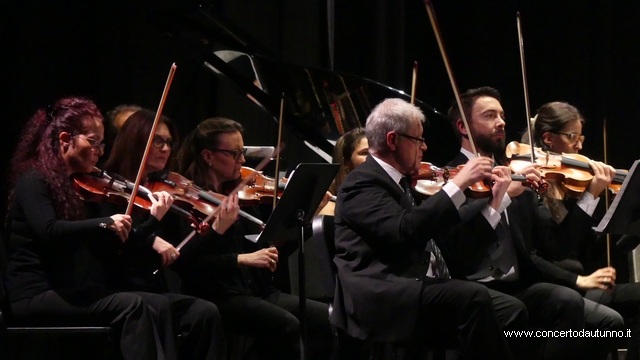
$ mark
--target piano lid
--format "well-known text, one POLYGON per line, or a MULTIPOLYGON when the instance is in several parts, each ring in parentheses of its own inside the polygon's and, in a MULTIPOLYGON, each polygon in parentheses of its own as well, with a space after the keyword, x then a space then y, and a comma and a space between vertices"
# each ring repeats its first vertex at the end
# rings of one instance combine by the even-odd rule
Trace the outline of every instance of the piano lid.
MULTIPOLYGON (((357 127, 364 126, 368 115, 377 104, 387 98, 401 98, 409 101, 411 95, 374 81, 348 74, 288 64, 264 57, 231 50, 223 50, 212 53, 204 62, 204 66, 216 75, 228 78, 241 89, 249 100, 269 114, 271 118, 277 122, 279 114, 279 103, 281 94, 285 94, 285 125, 302 139, 315 147, 314 151, 325 152, 324 159, 331 158, 334 141, 345 132, 357 127)), ((437 164, 443 164, 455 156, 459 149, 459 143, 445 116, 430 106, 416 99, 416 105, 420 107, 427 117, 429 126, 425 126, 425 136, 428 147, 434 147, 436 151, 426 150, 425 159, 437 164)))

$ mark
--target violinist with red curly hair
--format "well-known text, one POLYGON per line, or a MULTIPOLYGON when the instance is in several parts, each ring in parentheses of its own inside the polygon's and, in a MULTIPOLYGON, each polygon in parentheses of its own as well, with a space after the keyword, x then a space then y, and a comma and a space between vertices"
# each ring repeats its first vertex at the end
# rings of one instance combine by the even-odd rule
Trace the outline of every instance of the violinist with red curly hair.
POLYGON ((93 218, 94 204, 83 202, 76 193, 70 177, 74 173, 90 173, 103 151, 103 118, 95 104, 86 98, 71 97, 58 100, 51 106, 37 111, 26 124, 11 162, 9 208, 7 219, 8 239, 8 267, 6 279, 14 320, 17 325, 64 326, 110 326, 120 332, 120 349, 124 359, 165 359, 154 321, 154 314, 140 295, 117 291, 112 275, 117 264, 118 250, 131 232, 131 217, 120 214, 93 218))

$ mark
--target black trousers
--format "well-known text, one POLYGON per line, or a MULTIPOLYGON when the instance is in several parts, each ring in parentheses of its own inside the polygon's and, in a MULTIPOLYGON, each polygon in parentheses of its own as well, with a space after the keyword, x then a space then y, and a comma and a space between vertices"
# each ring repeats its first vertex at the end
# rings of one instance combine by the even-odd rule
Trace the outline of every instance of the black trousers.
MULTIPOLYGON (((584 314, 585 320, 585 329, 589 330, 612 331, 616 331, 625 332, 624 320, 620 314, 611 308, 591 300, 584 298, 585 308, 584 314)), ((585 359, 602 360, 606 359, 609 353, 615 348, 616 337, 599 337, 590 339, 585 342, 584 353, 581 358, 585 359)))
POLYGON ((640 283, 630 283, 626 284, 617 284, 609 293, 601 290, 588 290, 585 297, 597 303, 605 305, 615 310, 625 319, 627 319, 627 325, 631 331, 631 337, 628 339, 626 359, 632 360, 636 360, 640 359, 640 283))
MULTIPOLYGON (((508 359, 512 357, 494 308, 491 296, 487 288, 475 282, 456 280, 435 280, 424 280, 421 296, 421 306, 418 322, 418 333, 427 333, 437 343, 451 343, 452 338, 460 350, 459 359, 508 359)), ((524 314, 517 309, 514 313, 509 313, 505 306, 503 316, 515 322, 523 321, 524 314)))
POLYGON ((142 296, 132 293, 118 293, 88 296, 84 294, 75 293, 65 294, 50 290, 31 298, 13 302, 11 308, 17 325, 50 326, 110 326, 120 332, 120 347, 124 360, 151 359, 165 360, 165 358, 152 312, 142 296))
MULTIPOLYGON (((506 307, 519 308, 526 307, 528 314, 530 326, 544 330, 573 330, 578 331, 585 328, 585 310, 584 299, 577 291, 563 286, 547 283, 538 283, 528 286, 519 282, 501 282, 493 281, 482 284, 503 295, 492 293, 506 307)), ((581 354, 583 343, 582 339, 578 337, 546 337, 541 355, 542 359, 561 359, 574 358, 576 354, 581 354)), ((520 358, 532 358, 533 354, 530 346, 536 340, 523 338, 514 352, 520 358)), ((504 314, 498 316, 504 319, 504 314)))
POLYGON ((179 359, 184 360, 214 360, 220 358, 221 345, 223 336, 222 321, 217 307, 211 302, 190 296, 172 293, 165 293, 159 294, 143 292, 134 292, 142 297, 151 308, 158 326, 158 331, 167 360, 179 359), (180 342, 176 344, 176 334, 181 334, 180 342))
MULTIPOLYGON (((234 295, 216 298, 215 302, 220 311, 225 328, 241 335, 245 335, 255 338, 254 349, 260 359, 286 360, 300 358, 300 323, 298 319, 301 315, 299 309, 299 297, 277 291, 274 291, 264 298, 241 295, 234 295)), ((312 300, 306 300, 305 311, 308 334, 307 354, 309 359, 327 360, 331 356, 333 340, 329 320, 328 305, 312 300)))

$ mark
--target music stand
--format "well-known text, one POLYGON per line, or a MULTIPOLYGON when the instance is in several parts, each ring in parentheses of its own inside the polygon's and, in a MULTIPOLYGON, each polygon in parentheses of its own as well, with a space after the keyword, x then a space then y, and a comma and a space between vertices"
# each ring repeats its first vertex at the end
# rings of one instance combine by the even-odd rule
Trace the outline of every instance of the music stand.
POLYGON ((301 349, 301 359, 306 359, 305 347, 307 339, 307 334, 305 310, 306 301, 305 286, 304 247, 305 236, 304 231, 305 226, 311 223, 316 211, 339 169, 339 164, 327 164, 301 163, 296 167, 294 175, 290 177, 282 196, 261 234, 257 235, 246 235, 248 240, 268 245, 274 242, 283 240, 298 239, 299 245, 298 263, 299 267, 299 298, 300 324, 302 344, 301 349))
POLYGON ((636 172, 640 160, 636 160, 629 171, 622 185, 621 189, 610 206, 608 211, 598 225, 594 230, 598 232, 621 235, 640 235, 640 200, 640 170, 636 172))

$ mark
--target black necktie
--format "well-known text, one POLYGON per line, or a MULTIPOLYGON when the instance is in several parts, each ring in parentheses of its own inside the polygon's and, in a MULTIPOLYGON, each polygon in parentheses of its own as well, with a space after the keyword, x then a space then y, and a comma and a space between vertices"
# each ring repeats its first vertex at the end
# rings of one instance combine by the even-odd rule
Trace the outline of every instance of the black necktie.
POLYGON ((503 274, 507 274, 514 265, 514 254, 510 228, 506 218, 506 209, 501 215, 501 219, 496 228, 496 234, 498 238, 495 251, 491 257, 497 267, 503 274))
MULTIPOLYGON (((428 243, 428 247, 435 258, 436 265, 438 273, 438 277, 445 278, 451 278, 450 274, 440 249, 432 238, 428 243)), ((412 205, 415 205, 415 200, 412 194, 411 189, 411 179, 408 177, 404 177, 400 180, 400 184, 404 190, 406 197, 408 198, 412 205)))

